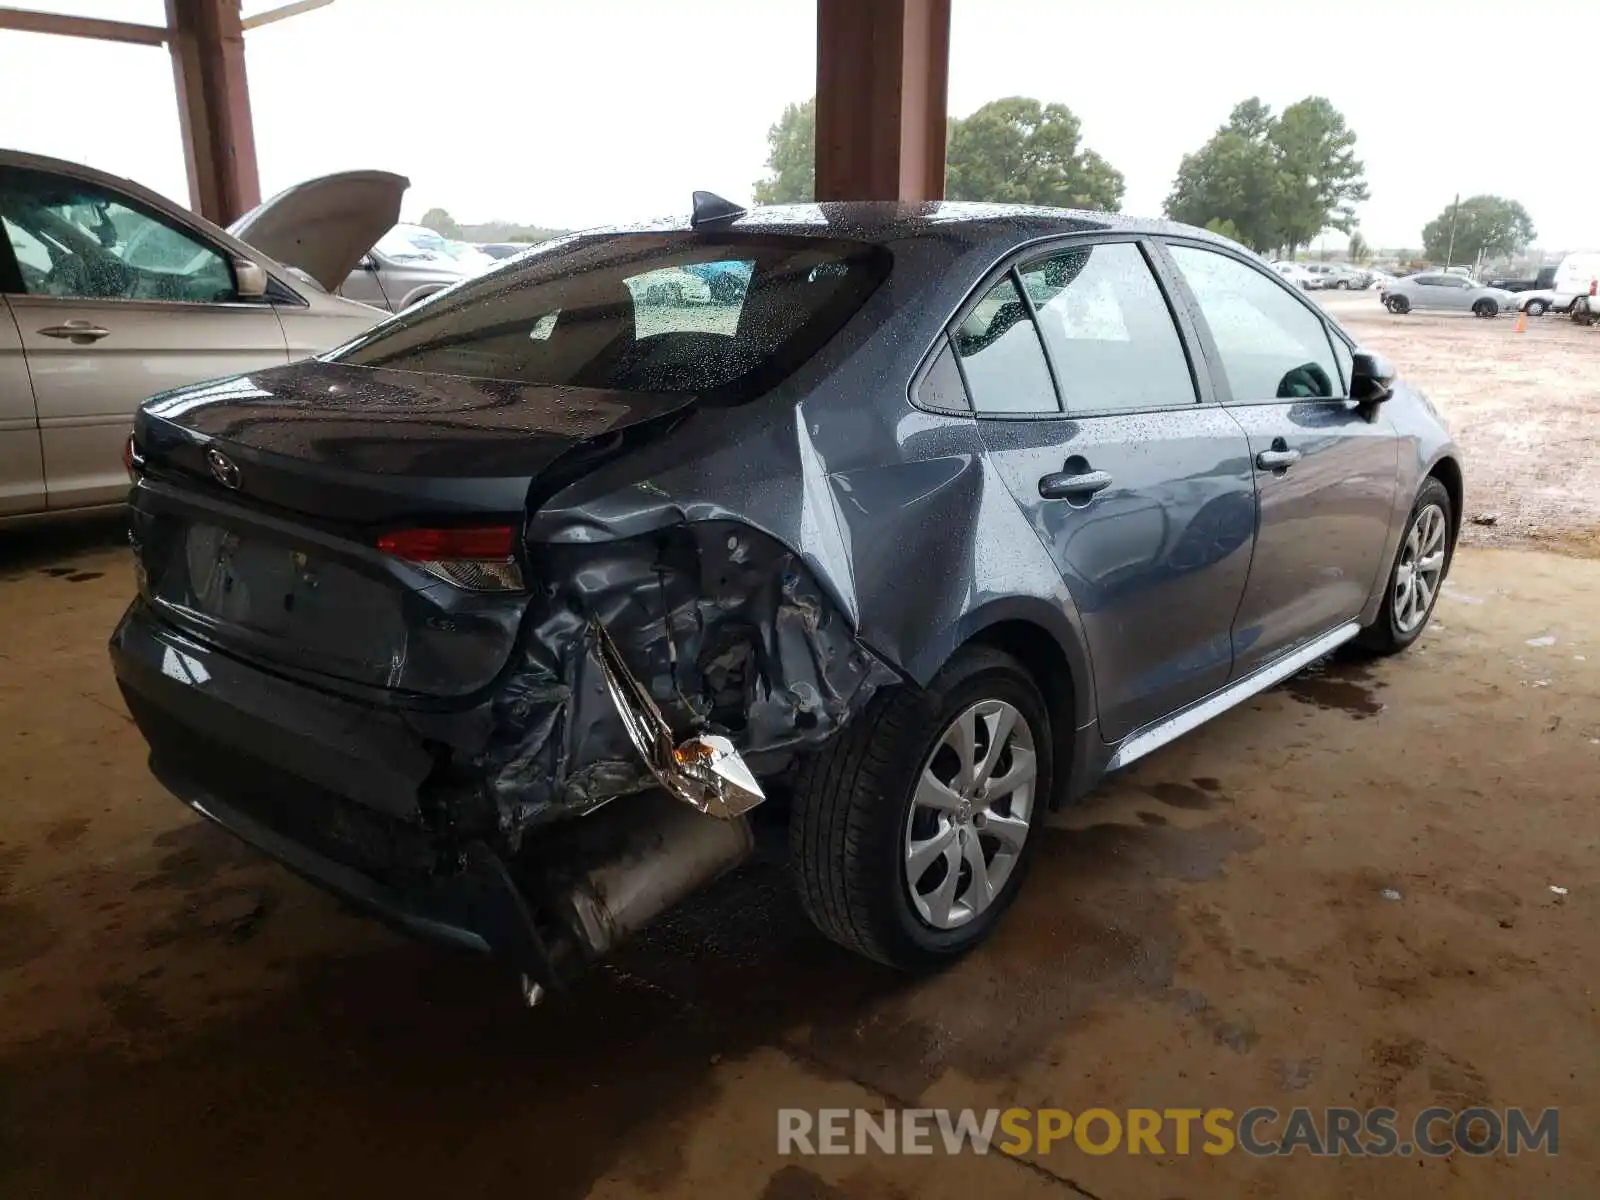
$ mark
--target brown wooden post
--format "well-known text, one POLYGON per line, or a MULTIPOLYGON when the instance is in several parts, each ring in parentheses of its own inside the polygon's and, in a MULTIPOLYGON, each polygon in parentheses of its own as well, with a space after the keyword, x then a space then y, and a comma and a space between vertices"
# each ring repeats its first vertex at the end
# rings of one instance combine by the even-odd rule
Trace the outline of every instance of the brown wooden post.
POLYGON ((221 226, 228 224, 260 202, 260 189, 244 55, 244 42, 238 0, 167 0, 169 44, 174 70, 192 209, 221 226))
POLYGON ((816 123, 816 195, 818 200, 938 200, 944 191, 950 0, 818 0, 816 123))

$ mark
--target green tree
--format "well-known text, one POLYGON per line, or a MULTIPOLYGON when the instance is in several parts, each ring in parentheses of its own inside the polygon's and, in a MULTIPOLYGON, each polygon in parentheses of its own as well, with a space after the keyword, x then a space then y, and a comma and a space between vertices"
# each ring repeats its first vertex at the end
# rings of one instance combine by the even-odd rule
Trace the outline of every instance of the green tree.
POLYGON ((1347 252, 1348 257, 1351 262, 1359 265, 1372 257, 1372 253, 1362 234, 1357 230, 1351 232, 1347 252))
POLYGON ((1444 263, 1447 257, 1455 264, 1474 263, 1482 258, 1509 257, 1518 253, 1534 240, 1536 233, 1529 214, 1519 202, 1492 195, 1483 194, 1470 197, 1455 205, 1449 205, 1423 229, 1423 254, 1431 260, 1444 263), (1451 228, 1453 215, 1455 226, 1453 248, 1451 244, 1451 228))
POLYGON ((1355 225, 1354 205, 1369 198, 1362 162, 1354 156, 1355 135, 1348 127, 1344 118, 1325 98, 1312 96, 1286 108, 1269 133, 1276 167, 1273 209, 1277 225, 1290 255, 1327 227, 1347 232, 1355 225))
POLYGON ((462 236, 462 231, 459 225, 444 208, 436 207, 428 210, 421 218, 419 224, 447 238, 459 240, 462 236))
POLYGON ((1119 210, 1125 186, 1123 176, 1100 155, 1081 145, 1081 122, 1066 106, 1023 97, 1011 97, 986 103, 969 116, 951 121, 947 151, 946 194, 950 199, 1024 203, 1113 211, 1119 210))
POLYGON ((815 194, 815 102, 810 99, 787 105, 779 119, 768 131, 767 177, 754 183, 753 193, 756 204, 779 204, 811 201, 815 194))
POLYGON ((1230 222, 1236 231, 1235 238, 1257 251, 1267 251, 1281 242, 1275 218, 1276 162, 1270 139, 1276 123, 1269 107, 1253 97, 1234 107, 1228 121, 1198 151, 1184 156, 1164 209, 1171 219, 1209 228, 1213 220, 1230 222))
POLYGON ((1240 232, 1235 224, 1231 219, 1219 218, 1213 218, 1206 222, 1205 228, 1209 231, 1220 236, 1236 241, 1243 241, 1240 232))

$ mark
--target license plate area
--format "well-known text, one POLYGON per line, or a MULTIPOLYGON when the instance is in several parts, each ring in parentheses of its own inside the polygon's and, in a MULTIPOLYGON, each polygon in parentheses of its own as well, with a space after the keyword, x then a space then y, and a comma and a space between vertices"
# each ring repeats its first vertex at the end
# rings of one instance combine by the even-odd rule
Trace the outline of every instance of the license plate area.
POLYGON ((231 635, 247 638, 251 651, 301 667, 381 686, 398 687, 405 665, 408 642, 401 595, 397 588, 330 559, 316 551, 274 539, 205 522, 180 522, 167 518, 161 537, 166 553, 156 556, 159 571, 148 581, 154 599, 225 640, 231 635))

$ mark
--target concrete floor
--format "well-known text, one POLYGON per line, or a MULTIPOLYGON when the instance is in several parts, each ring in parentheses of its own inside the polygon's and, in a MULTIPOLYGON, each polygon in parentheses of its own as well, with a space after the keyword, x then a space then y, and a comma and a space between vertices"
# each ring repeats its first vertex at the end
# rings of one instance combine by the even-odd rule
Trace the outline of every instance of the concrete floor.
POLYGON ((1594 807, 1600 773, 1600 562, 1500 550, 1464 551, 1426 640, 1400 660, 1305 675, 1152 757, 1052 824, 1029 886, 991 944, 940 977, 917 982, 890 976, 827 945, 807 927, 775 866, 750 866, 680 914, 570 998, 528 1013, 487 964, 397 940, 192 817, 148 778, 102 647, 132 585, 128 557, 108 526, 0 542, 0 1038, 0 1196, 402 1195, 850 1197, 1037 1196, 1574 1196, 1591 1194, 1600 1161, 1596 1143, 1600 886, 1594 807), (778 1107, 1383 1105, 1411 1114, 1429 1104, 1563 1106, 1561 1155, 1439 1161, 1090 1156, 1059 1146, 1043 1158, 779 1158, 774 1129, 778 1107))

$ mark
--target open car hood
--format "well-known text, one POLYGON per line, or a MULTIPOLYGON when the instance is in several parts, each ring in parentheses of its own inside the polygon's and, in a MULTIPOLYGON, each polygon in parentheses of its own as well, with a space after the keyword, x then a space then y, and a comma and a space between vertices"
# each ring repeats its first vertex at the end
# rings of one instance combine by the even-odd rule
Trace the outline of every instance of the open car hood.
POLYGON ((409 184, 408 178, 388 172, 364 170, 336 174, 302 182, 265 201, 230 225, 228 232, 286 266, 299 267, 330 292, 335 291, 380 237, 398 221, 401 199, 409 184))

